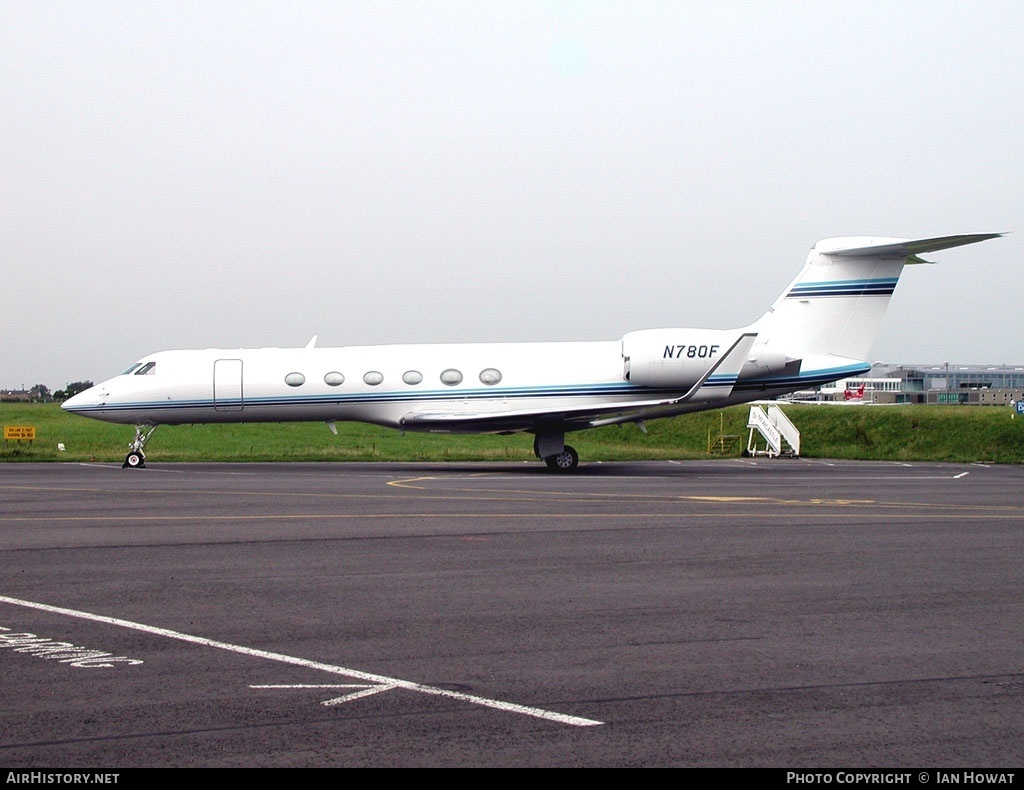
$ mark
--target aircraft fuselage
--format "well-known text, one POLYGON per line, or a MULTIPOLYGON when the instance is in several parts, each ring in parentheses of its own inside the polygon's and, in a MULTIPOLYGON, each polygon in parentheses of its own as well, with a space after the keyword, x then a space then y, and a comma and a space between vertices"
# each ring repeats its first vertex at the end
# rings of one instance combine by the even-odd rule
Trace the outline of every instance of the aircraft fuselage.
MULTIPOLYGON (((645 386, 627 380, 628 369, 622 341, 540 343, 401 345, 308 348, 214 349, 166 351, 144 357, 135 369, 103 382, 65 403, 69 411, 109 422, 150 425, 217 422, 362 421, 400 429, 467 432, 523 430, 543 411, 553 422, 582 408, 622 407, 685 395, 740 332, 722 331, 709 343, 659 343, 660 357, 652 362, 672 371, 661 376, 663 386, 645 386), (484 415, 494 424, 488 429, 484 415)), ((723 405, 702 401, 680 411, 723 405)), ((745 400, 761 397, 769 390, 759 389, 745 400)))

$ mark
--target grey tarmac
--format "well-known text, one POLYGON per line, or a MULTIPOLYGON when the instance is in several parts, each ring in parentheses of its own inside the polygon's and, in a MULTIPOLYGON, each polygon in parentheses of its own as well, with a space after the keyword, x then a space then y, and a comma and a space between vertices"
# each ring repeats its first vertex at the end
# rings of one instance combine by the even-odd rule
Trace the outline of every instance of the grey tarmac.
POLYGON ((1011 768, 1024 764, 1024 467, 1003 466, 736 459, 704 462, 587 463, 574 475, 551 474, 537 464, 162 464, 135 471, 102 464, 5 464, 0 469, 0 767, 121 768, 147 766, 613 766, 928 767, 1011 768))

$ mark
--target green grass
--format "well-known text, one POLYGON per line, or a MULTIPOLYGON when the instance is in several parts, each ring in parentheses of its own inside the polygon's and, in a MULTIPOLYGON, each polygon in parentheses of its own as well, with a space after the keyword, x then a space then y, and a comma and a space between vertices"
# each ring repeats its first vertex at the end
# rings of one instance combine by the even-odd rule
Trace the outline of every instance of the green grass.
MULTIPOLYGON (((147 448, 148 461, 356 461, 533 460, 532 435, 480 436, 410 434, 354 423, 338 423, 339 436, 332 435, 323 423, 166 426, 159 428, 147 448)), ((906 461, 938 461, 1024 463, 1024 418, 1012 419, 1010 409, 997 407, 927 406, 788 406, 784 409, 802 433, 803 457, 906 461)), ((572 434, 568 440, 585 460, 690 459, 707 458, 708 437, 723 433, 742 437, 729 454, 738 456, 747 443, 747 405, 650 422, 647 435, 632 425, 595 429, 572 434)), ((122 461, 133 432, 131 427, 104 423, 67 414, 56 405, 0 403, 0 425, 35 425, 35 443, 7 442, 0 450, 1 461, 122 461), (58 452, 57 443, 63 443, 67 450, 58 452)))

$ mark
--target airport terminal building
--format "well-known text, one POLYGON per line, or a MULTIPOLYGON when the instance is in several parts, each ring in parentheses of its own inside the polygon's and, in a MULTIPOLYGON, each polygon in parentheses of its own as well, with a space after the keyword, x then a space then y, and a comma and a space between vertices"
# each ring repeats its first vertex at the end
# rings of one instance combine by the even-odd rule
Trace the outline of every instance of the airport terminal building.
POLYGON ((895 365, 875 363, 868 375, 842 380, 822 386, 818 394, 818 400, 829 401, 860 400, 871 403, 990 405, 1012 407, 1016 401, 1024 400, 1024 365, 965 365, 949 363, 910 365, 895 365))

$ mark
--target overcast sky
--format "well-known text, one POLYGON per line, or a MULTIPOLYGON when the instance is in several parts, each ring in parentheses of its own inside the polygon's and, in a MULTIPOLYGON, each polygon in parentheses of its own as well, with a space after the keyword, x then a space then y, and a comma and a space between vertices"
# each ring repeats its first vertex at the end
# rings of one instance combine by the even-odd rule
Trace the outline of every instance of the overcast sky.
POLYGON ((0 388, 106 379, 146 353, 174 347, 302 346, 316 333, 321 345, 459 341, 615 339, 628 330, 662 326, 738 327, 755 319, 794 276, 815 240, 838 235, 936 236, 966 232, 1018 231, 1009 237, 932 255, 941 265, 906 270, 871 357, 888 362, 1024 363, 1021 323, 1024 288, 1024 4, 1016 0, 898 2, 516 2, 376 0, 372 2, 53 2, 0 0, 0 248, 3 268, 0 388))

